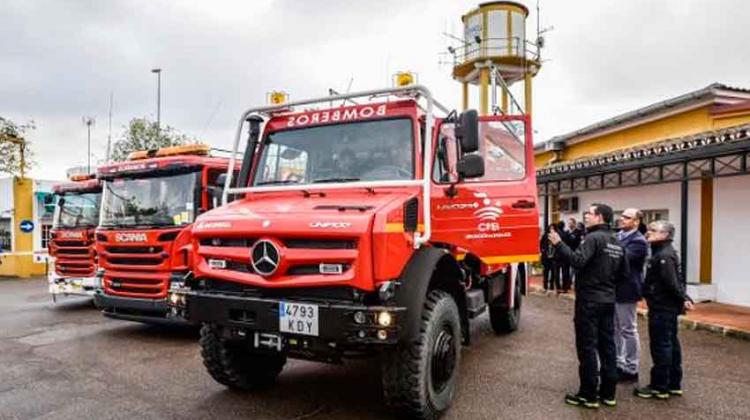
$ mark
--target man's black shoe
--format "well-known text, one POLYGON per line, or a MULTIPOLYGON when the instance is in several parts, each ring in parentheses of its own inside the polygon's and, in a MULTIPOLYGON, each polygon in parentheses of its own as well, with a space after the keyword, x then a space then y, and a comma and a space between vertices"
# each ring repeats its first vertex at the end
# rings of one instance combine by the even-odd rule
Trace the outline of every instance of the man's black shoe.
POLYGON ((683 396, 684 394, 683 390, 680 388, 677 388, 673 389, 669 389, 668 392, 671 396, 683 396))
POLYGON ((589 399, 584 397, 579 394, 572 394, 570 393, 565 396, 565 404, 586 408, 595 409, 599 408, 599 401, 595 399, 589 399))
POLYGON ((600 399, 601 403, 607 407, 613 408, 617 405, 615 397, 610 397, 612 398, 606 397, 600 397, 600 399))
POLYGON ((638 373, 629 373, 622 370, 618 369, 618 382, 638 382, 639 378, 638 373))
POLYGON ((670 393, 666 391, 662 391, 651 388, 647 386, 648 387, 638 387, 634 388, 634 395, 641 398, 648 399, 657 399, 664 400, 669 399, 670 393))

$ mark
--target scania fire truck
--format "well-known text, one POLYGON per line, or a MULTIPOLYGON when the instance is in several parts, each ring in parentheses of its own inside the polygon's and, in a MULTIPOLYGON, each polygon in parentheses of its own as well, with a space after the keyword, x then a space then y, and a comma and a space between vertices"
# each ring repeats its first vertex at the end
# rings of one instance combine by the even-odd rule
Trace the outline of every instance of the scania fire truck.
POLYGON ((228 166, 228 158, 211 156, 209 147, 202 145, 186 145, 132 153, 127 161, 99 167, 98 177, 103 183, 103 192, 100 223, 96 235, 101 287, 95 294, 95 303, 108 317, 144 322, 185 322, 179 319, 167 317, 168 308, 166 300, 168 287, 181 284, 189 269, 191 257, 191 226, 196 215, 215 207, 221 198, 222 185, 218 181, 223 178, 228 166))
POLYGON ((399 412, 432 419, 448 408, 457 388, 461 346, 471 344, 469 321, 488 311, 492 327, 499 334, 517 330, 526 279, 526 263, 538 258, 538 215, 530 120, 527 115, 477 116, 476 111, 454 112, 439 104, 424 86, 408 86, 342 95, 333 99, 357 104, 328 108, 331 97, 249 109, 242 115, 234 144, 236 150, 248 126, 247 143, 236 187, 231 189, 227 175, 224 205, 198 217, 193 227, 194 260, 185 287, 169 292, 174 312, 202 325, 200 344, 204 365, 215 380, 231 388, 255 390, 272 384, 289 357, 332 363, 354 357, 379 356, 381 365, 384 402, 399 412), (230 203, 226 197, 243 195, 230 203))
POLYGON ((49 291, 55 302, 58 295, 77 295, 92 296, 97 286, 96 277, 97 260, 95 246, 95 229, 99 220, 99 209, 102 190, 100 182, 92 175, 72 175, 69 182, 56 185, 52 189, 57 198, 53 220, 53 226, 49 235, 49 254, 55 259, 48 274, 49 291))

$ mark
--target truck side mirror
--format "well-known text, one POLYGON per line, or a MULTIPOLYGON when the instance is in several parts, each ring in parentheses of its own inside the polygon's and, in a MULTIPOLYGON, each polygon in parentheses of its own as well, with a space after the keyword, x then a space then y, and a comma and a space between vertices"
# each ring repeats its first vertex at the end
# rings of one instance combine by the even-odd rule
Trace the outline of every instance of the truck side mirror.
POLYGON ((479 122, 478 115, 476 110, 468 110, 462 113, 461 113, 456 124, 455 131, 456 138, 460 141, 462 154, 472 153, 479 150, 479 122))
POLYGON ((483 157, 476 154, 470 154, 462 157, 456 164, 456 169, 460 178, 465 179, 478 178, 483 176, 485 171, 483 157))

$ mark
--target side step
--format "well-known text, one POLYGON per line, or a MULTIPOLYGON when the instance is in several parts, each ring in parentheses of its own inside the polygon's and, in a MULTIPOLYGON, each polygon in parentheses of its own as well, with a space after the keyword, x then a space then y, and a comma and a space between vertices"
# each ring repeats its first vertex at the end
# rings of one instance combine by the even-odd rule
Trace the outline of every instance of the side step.
POLYGON ((482 314, 487 308, 485 300, 484 292, 480 289, 471 289, 466 292, 466 301, 467 311, 470 318, 475 318, 482 314))

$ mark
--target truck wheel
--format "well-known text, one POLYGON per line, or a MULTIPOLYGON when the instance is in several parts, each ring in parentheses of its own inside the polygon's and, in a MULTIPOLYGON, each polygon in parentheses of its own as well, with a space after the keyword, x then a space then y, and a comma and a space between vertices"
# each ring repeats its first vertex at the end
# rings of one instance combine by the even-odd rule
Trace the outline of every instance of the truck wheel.
POLYGON ((435 290, 428 293, 422 313, 420 332, 419 336, 384 354, 382 368, 383 393, 386 405, 395 412, 423 419, 435 419, 449 407, 455 392, 460 361, 461 333, 459 310, 451 295, 443 291, 435 290))
POLYGON ((266 388, 272 385, 286 363, 286 357, 279 354, 272 354, 256 353, 249 347, 249 343, 245 340, 229 340, 222 337, 220 328, 206 323, 200 330, 200 338, 201 354, 204 365, 214 380, 232 389, 245 390, 258 390, 266 388))
POLYGON ((520 322, 521 316, 522 297, 521 290, 521 283, 522 279, 517 275, 514 291, 514 308, 509 308, 507 304, 507 292, 500 296, 491 303, 489 309, 490 323, 495 334, 507 334, 517 330, 520 322))

